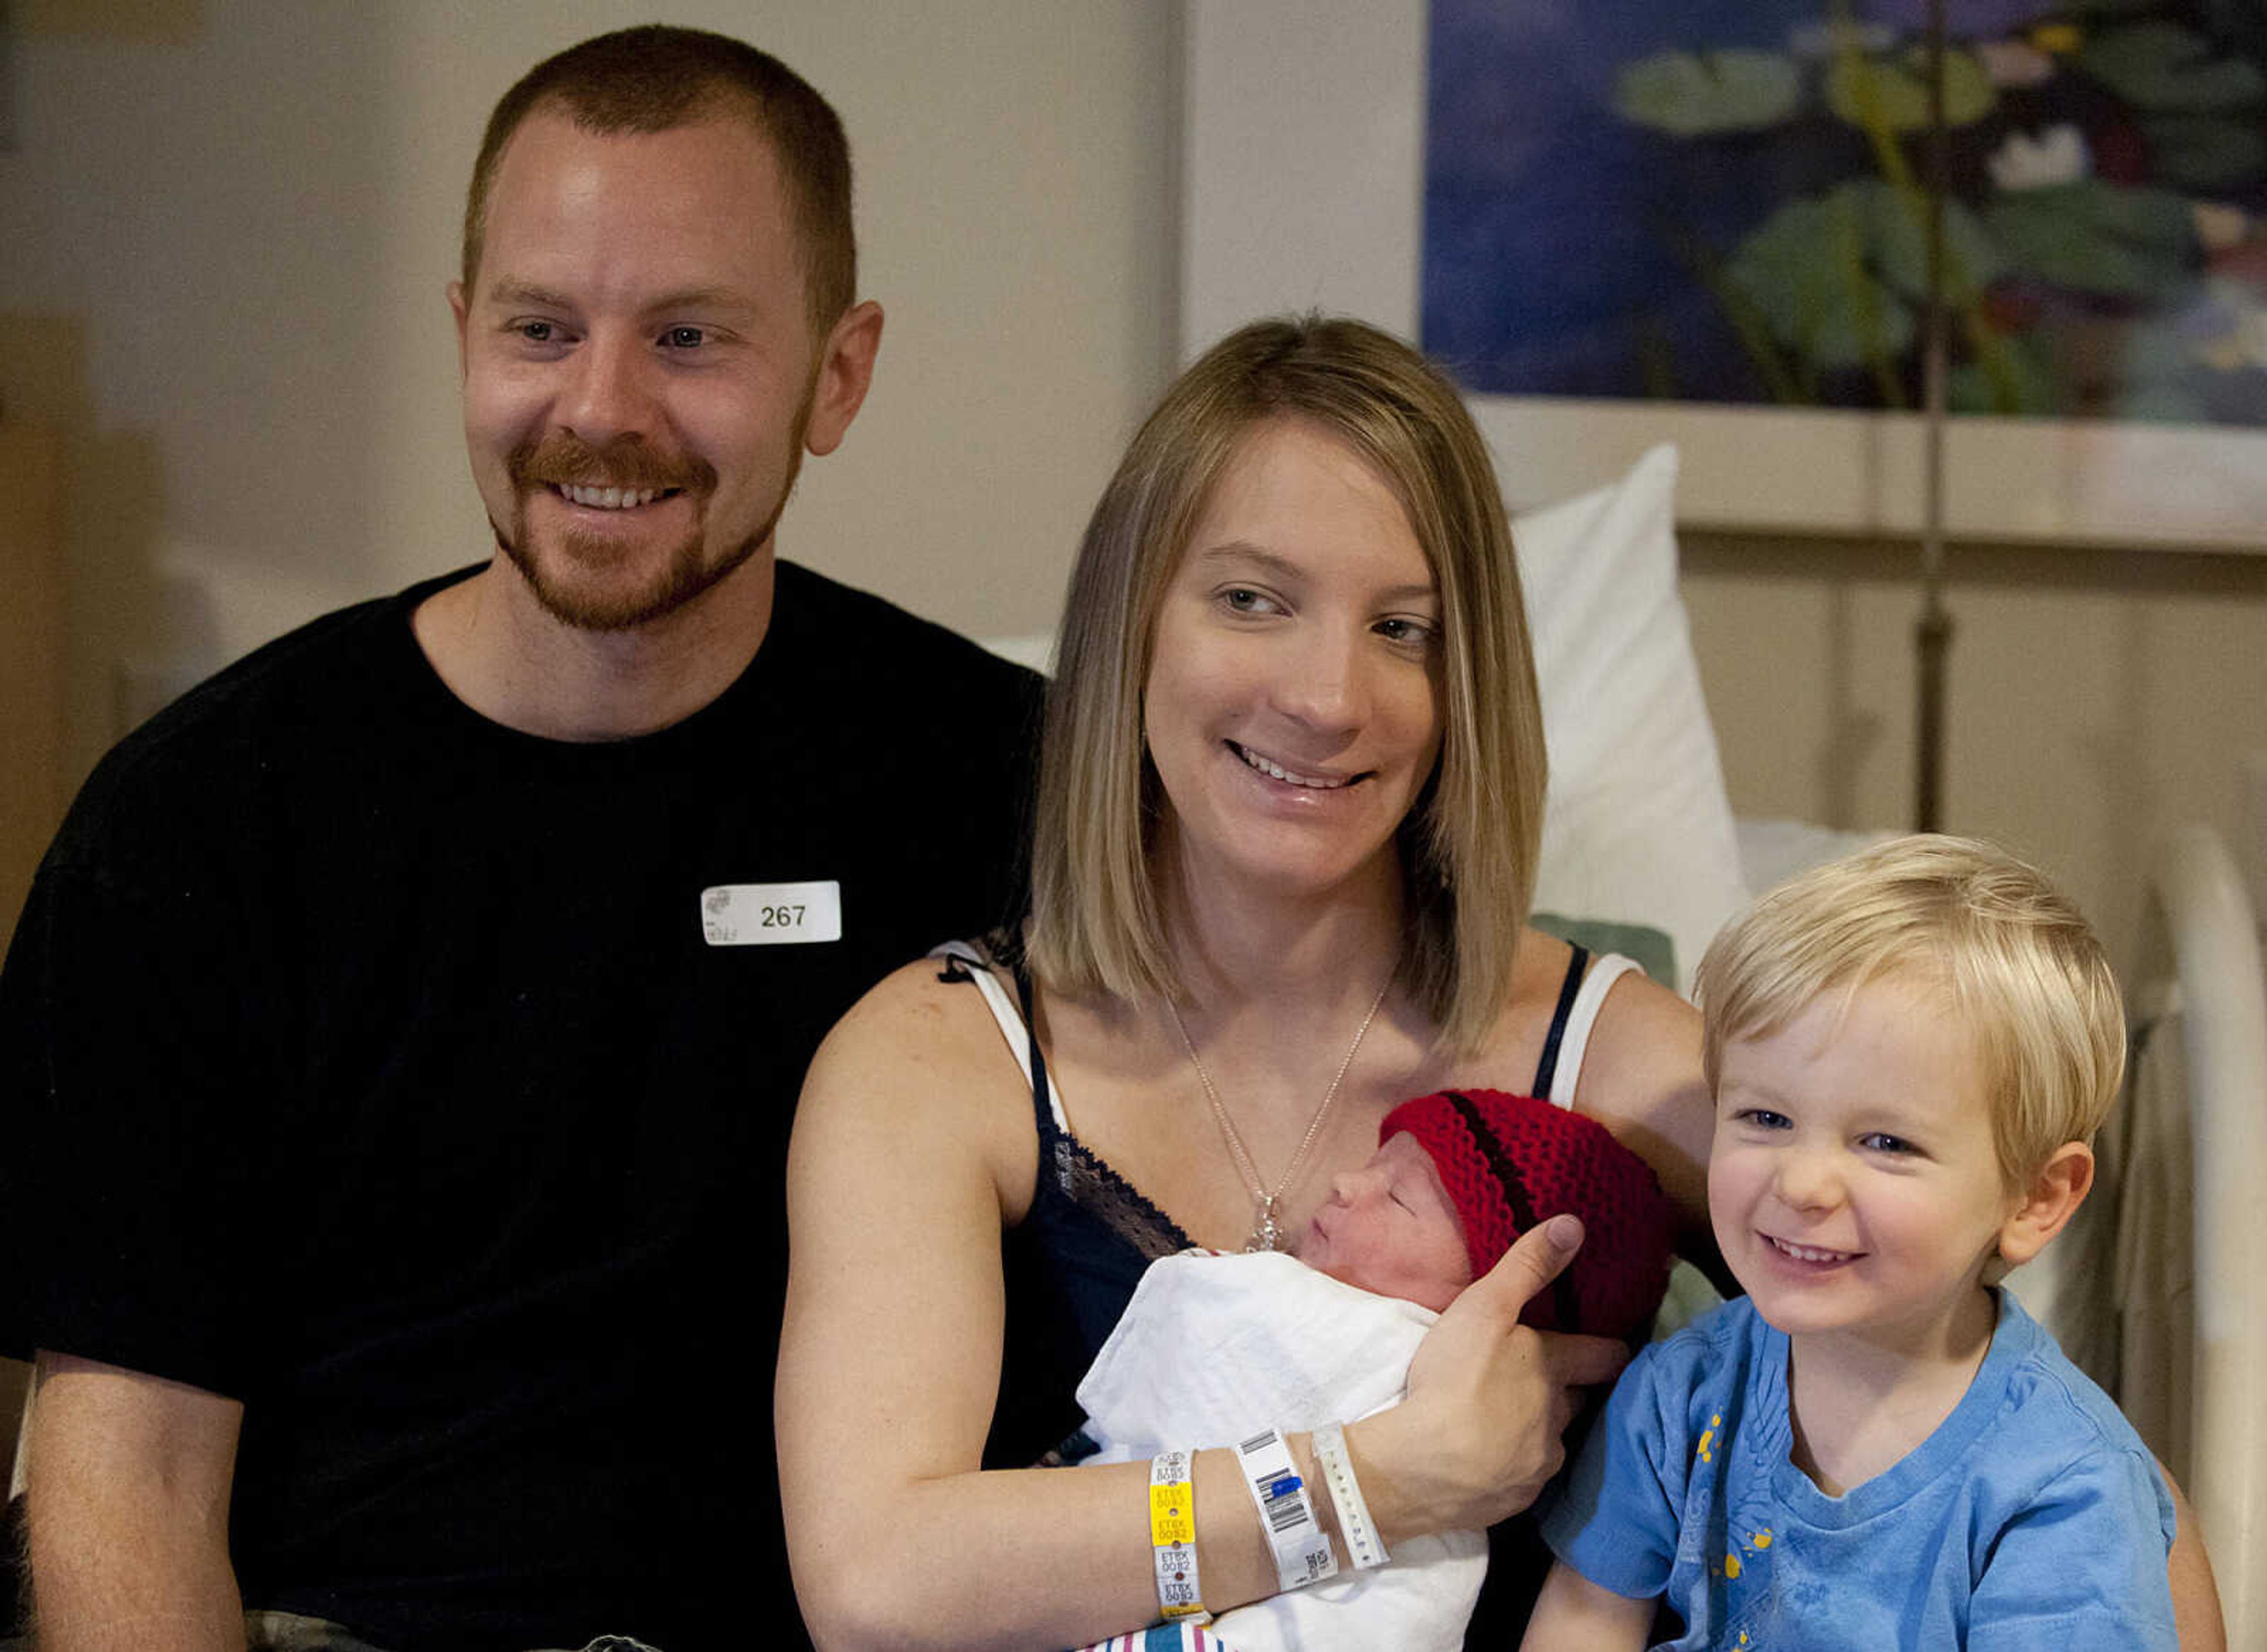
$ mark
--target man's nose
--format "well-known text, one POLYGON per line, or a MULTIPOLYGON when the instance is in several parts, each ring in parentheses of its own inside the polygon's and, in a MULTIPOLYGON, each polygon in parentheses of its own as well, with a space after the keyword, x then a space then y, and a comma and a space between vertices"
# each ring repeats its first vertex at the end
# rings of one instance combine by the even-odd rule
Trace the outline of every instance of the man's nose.
POLYGON ((645 436, 653 426, 655 400, 652 376, 657 369, 642 341, 592 337, 576 352, 569 369, 570 376, 554 414, 559 425, 595 447, 627 436, 645 436))

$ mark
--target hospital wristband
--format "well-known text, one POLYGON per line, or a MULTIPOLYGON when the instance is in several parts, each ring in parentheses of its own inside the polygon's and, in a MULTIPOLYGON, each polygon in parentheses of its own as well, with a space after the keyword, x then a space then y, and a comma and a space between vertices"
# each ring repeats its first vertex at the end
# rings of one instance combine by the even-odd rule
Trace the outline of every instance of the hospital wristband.
POLYGON ((1161 1451, 1150 1460, 1149 1517, 1156 1587, 1162 1618, 1168 1622, 1209 1623, 1210 1616, 1201 1603, 1193 1517, 1193 1488, 1190 1454, 1184 1450, 1161 1451))
POLYGON ((1383 1564, 1390 1558, 1372 1521, 1354 1471, 1341 1424, 1332 1422, 1314 1429, 1310 1439, 1324 1484, 1329 1488, 1340 1534, 1351 1562, 1358 1569, 1368 1569, 1383 1564))
POLYGON ((1321 1530, 1304 1482, 1294 1468, 1288 1448, 1279 1431, 1270 1428, 1240 1443, 1236 1448, 1244 1476, 1251 1491, 1276 1562, 1280 1590, 1288 1591, 1334 1577, 1339 1568, 1329 1540, 1321 1530))

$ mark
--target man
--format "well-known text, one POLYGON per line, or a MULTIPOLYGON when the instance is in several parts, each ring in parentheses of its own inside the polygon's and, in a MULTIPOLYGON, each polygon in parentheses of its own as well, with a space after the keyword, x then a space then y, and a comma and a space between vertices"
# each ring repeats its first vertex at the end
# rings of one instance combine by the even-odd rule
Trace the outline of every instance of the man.
POLYGON ((774 559, 774 531, 802 459, 840 443, 869 384, 884 319, 855 297, 848 157, 834 112, 781 63, 722 36, 648 27, 591 40, 539 66, 498 105, 473 176, 455 313, 469 454, 497 546, 488 563, 321 620, 234 666, 121 745, 88 783, 42 870, 0 984, 0 1081, 18 1140, 0 1195, 28 1243, 0 1269, 0 1347, 39 1354, 27 1520, 44 1647, 571 1648, 614 1634, 675 1651, 786 1639, 796 1620, 780 1533, 768 1404, 784 1268, 781 1164, 803 1064, 833 1019, 886 969, 941 937, 997 922, 1012 903, 1035 679, 925 623, 774 559))

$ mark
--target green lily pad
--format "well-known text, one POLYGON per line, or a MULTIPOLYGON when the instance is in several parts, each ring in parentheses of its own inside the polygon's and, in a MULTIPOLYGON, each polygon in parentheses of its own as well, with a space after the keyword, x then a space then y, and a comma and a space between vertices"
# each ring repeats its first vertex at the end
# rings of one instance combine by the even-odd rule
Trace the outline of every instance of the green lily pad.
MULTIPOLYGON (((1853 367, 1897 354, 1909 347, 1927 287, 1926 227, 1892 187, 1877 180, 1860 180, 1838 187, 1824 195, 1788 202, 1746 239, 1727 263, 1726 276, 1767 320, 1774 338, 1824 371, 1853 367)), ((1948 294, 1955 305, 2007 272, 2006 258, 1982 223, 1961 202, 1947 204, 1948 294)))
POLYGON ((1849 369, 1899 354, 1911 343, 1915 324, 1911 309, 1881 272, 1882 254, 1865 185, 1847 185, 1823 196, 1787 202, 1742 243, 1727 265, 1726 277, 1757 307, 1777 341, 1823 371, 1849 369))
POLYGON ((1764 128, 1784 121, 1797 109, 1801 81, 1795 63, 1786 55, 1747 50, 1728 50, 1700 53, 1670 52, 1654 55, 1625 65, 1618 77, 1613 106, 1633 122, 1679 137, 1764 128))
POLYGON ((2162 112, 2212 113, 2241 109, 2267 99, 2267 81, 2254 64, 2241 57, 2216 58, 2207 38, 2174 23, 2153 20, 2109 31, 2085 42, 2078 55, 2078 65, 2139 109, 2162 112))
POLYGON ((2267 134, 2256 118, 2224 119, 2211 115, 2164 114, 2147 117, 2139 123, 2150 150, 2152 172, 2164 182, 2202 192, 2227 190, 2248 183, 2267 173, 2267 134))
POLYGON ((2002 338, 1996 353, 1997 374, 1971 359, 1953 366, 1947 382, 1947 406, 1955 413, 2003 415, 2054 414, 2066 410, 2069 399, 2045 351, 2036 341, 2025 338, 2002 338))
POLYGON ((2086 180, 2003 195, 1987 209, 1986 221, 2015 264, 2047 281, 2085 292, 2119 297, 2155 296, 2187 279, 2198 250, 2190 204, 2184 197, 2168 191, 2086 180))
MULTIPOLYGON (((1926 128, 1929 122, 1928 59, 1925 48, 1915 46, 1892 58, 1868 57, 1853 52, 1838 53, 1828 74, 1828 104, 1838 119, 1869 131, 1882 127, 1901 134, 1926 128)), ((1948 127, 1957 128, 1981 119, 1996 106, 1998 94, 1979 59, 1970 52, 1948 49, 1945 58, 1945 109, 1948 127)))

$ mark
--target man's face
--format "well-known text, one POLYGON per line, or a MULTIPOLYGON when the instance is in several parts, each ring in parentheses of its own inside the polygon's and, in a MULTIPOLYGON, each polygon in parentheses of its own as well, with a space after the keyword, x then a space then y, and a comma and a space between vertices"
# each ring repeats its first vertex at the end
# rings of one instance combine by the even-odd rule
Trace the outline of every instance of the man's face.
POLYGON ((494 180, 474 290, 451 289, 459 335, 466 425, 473 471, 498 543, 547 610, 573 627, 607 630, 635 627, 671 613, 758 554, 765 554, 805 445, 828 452, 848 421, 829 403, 814 426, 815 393, 825 393, 833 343, 811 337, 796 231, 770 143, 745 120, 720 115, 656 134, 592 135, 539 109, 510 139, 494 180))

